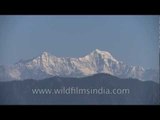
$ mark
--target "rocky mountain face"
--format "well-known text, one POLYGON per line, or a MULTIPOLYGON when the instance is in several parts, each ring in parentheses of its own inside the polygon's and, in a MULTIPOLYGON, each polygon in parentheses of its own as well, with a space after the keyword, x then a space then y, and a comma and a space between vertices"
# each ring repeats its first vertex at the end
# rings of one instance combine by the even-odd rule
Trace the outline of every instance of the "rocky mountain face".
POLYGON ((11 66, 0 66, 0 81, 19 80, 30 79, 34 79, 38 80, 51 77, 53 76, 70 77, 82 77, 89 76, 94 74, 103 73, 108 73, 108 74, 122 78, 134 78, 145 81, 146 80, 156 81, 156 83, 159 79, 158 72, 159 74, 158 70, 150 70, 152 69, 145 70, 143 67, 139 66, 131 66, 127 65, 121 61, 116 60, 109 52, 96 49, 89 54, 85 56, 77 58, 63 57, 57 57, 46 52, 44 52, 40 55, 39 56, 29 60, 22 60, 11 66))

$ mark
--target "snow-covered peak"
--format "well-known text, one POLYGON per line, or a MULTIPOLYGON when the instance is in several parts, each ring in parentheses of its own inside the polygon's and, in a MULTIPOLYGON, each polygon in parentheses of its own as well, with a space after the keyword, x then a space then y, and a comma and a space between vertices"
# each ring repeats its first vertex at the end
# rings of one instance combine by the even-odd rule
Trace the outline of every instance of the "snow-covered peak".
POLYGON ((106 51, 98 50, 100 49, 96 49, 93 51, 88 55, 84 57, 88 58, 86 57, 96 58, 100 58, 106 60, 110 59, 111 60, 116 62, 117 63, 119 62, 112 56, 110 52, 106 51))
POLYGON ((58 57, 48 52, 45 51, 43 52, 36 58, 40 57, 45 59, 50 58, 55 59, 53 58, 58 58, 58 57))
POLYGON ((110 52, 104 51, 97 49, 95 49, 95 50, 83 57, 75 58, 61 57, 57 57, 45 51, 40 54, 40 55, 31 59, 26 60, 22 60, 17 63, 11 67, 7 67, 6 75, 10 77, 12 79, 40 79, 52 76, 61 76, 74 77, 78 77, 95 74, 98 73, 106 73, 117 76, 118 77, 125 77, 123 78, 130 77, 137 78, 139 79, 144 78, 143 76, 145 72, 144 68, 140 66, 130 66, 120 61, 120 62, 114 58, 110 52))
POLYGON ((47 57, 49 54, 49 53, 45 51, 41 53, 41 56, 47 57))
POLYGON ((103 53, 107 54, 111 54, 109 52, 100 50, 99 49, 95 49, 93 52, 101 54, 105 54, 103 53))
POLYGON ((98 55, 102 56, 104 58, 112 58, 112 56, 109 52, 105 51, 102 51, 98 49, 95 49, 92 53, 91 51, 91 55, 97 56, 98 55))
POLYGON ((59 58, 55 56, 45 51, 41 53, 42 54, 35 59, 41 59, 41 62, 48 62, 50 58, 52 61, 52 59, 56 59, 59 58))
POLYGON ((93 50, 98 53, 101 53, 102 51, 98 49, 93 50))

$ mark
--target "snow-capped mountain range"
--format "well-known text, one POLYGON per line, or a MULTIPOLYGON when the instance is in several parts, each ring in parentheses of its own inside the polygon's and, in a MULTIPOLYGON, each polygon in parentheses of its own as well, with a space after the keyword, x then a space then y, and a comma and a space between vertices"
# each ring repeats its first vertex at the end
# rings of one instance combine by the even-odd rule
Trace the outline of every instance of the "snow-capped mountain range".
POLYGON ((39 56, 29 60, 22 60, 15 64, 10 66, 0 66, 0 81, 18 80, 31 79, 36 79, 38 80, 46 78, 53 76, 74 77, 83 77, 99 73, 106 73, 122 78, 127 78, 131 77, 132 78, 136 78, 144 81, 147 80, 158 81, 159 79, 158 74, 159 76, 158 70, 150 70, 152 69, 145 70, 143 67, 139 66, 131 66, 127 65, 121 61, 116 60, 109 52, 96 49, 96 50, 85 56, 77 58, 63 57, 57 57, 46 52, 44 52, 39 56))

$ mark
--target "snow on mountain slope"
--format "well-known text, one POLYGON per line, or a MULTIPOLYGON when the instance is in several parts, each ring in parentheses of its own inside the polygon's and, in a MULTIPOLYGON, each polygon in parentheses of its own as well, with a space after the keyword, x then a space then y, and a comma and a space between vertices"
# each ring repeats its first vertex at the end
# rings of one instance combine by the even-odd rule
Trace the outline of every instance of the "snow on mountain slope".
MULTIPOLYGON (((107 73, 118 77, 125 78, 131 77, 133 78, 137 78, 141 80, 147 79, 143 76, 145 72, 144 68, 139 66, 129 66, 115 59, 109 52, 105 51, 101 51, 97 49, 95 50, 89 54, 83 57, 75 58, 71 58, 67 57, 65 58, 61 57, 57 57, 46 52, 44 52, 39 56, 30 60, 22 60, 12 66, 6 68, 2 66, 0 66, 0 70, 1 72, 0 76, 0 80, 14 80, 33 79, 42 79, 53 76, 74 77, 81 77, 95 74, 100 73, 107 73)), ((152 77, 152 74, 148 75, 152 77)))

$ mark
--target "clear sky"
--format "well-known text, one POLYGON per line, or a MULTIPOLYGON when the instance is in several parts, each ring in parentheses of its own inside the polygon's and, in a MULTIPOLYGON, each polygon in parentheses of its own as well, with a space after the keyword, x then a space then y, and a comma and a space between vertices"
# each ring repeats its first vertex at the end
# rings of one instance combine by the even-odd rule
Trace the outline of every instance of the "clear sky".
POLYGON ((146 68, 158 68, 158 45, 159 23, 159 16, 99 16, 90 16, 86 15, 82 16, 44 16, 4 16, 0 15, 0 64, 11 64, 15 63, 21 59, 29 59, 39 55, 44 51, 46 51, 54 55, 61 57, 78 57, 86 55, 92 51, 97 48, 101 50, 105 50, 110 52, 116 59, 122 61, 127 64, 132 65, 140 65, 146 68))

